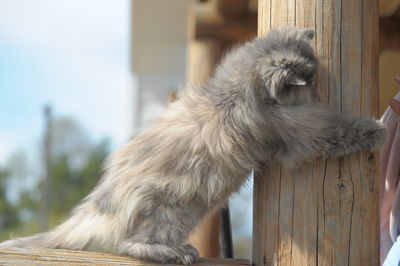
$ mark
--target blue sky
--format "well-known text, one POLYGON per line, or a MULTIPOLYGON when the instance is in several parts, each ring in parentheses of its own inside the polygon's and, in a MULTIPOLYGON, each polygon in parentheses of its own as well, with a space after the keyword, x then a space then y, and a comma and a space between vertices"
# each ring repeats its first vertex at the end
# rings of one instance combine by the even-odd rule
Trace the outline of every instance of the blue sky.
POLYGON ((14 151, 22 147, 33 146, 43 131, 42 107, 48 103, 52 104, 56 116, 69 116, 77 120, 95 139, 110 135, 114 146, 121 144, 127 139, 131 131, 131 121, 130 108, 132 84, 129 65, 130 16, 129 0, 34 0, 0 0, 0 165, 14 151))

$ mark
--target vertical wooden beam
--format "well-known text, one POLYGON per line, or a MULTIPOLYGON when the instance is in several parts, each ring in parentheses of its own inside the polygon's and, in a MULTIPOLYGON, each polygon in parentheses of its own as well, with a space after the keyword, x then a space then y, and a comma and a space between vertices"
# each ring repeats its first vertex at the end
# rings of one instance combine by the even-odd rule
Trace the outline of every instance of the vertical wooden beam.
MULTIPOLYGON (((295 172, 277 168, 264 172, 256 173, 254 189, 253 265, 379 265, 379 233, 378 229, 379 215, 378 209, 379 195, 377 176, 377 153, 365 152, 326 161, 320 160, 313 164, 304 165, 295 172)), ((301 28, 316 28, 315 49, 320 59, 320 63, 316 84, 321 100, 339 110, 359 116, 376 117, 378 106, 378 0, 259 0, 259 36, 265 35, 271 27, 289 25, 301 28)))
MULTIPOLYGON (((206 82, 209 78, 224 52, 231 44, 247 40, 255 35, 256 25, 256 15, 248 10, 249 0, 213 0, 206 3, 198 4, 194 4, 190 10, 188 25, 188 33, 189 37, 186 76, 187 83, 192 84, 200 84, 206 82)), ((220 257, 219 232, 219 218, 218 213, 215 213, 205 219, 191 236, 189 241, 199 250, 201 256, 206 257, 220 257)))
MULTIPOLYGON (((200 84, 206 81, 214 70, 214 68, 221 56, 223 50, 223 46, 218 40, 205 39, 197 40, 191 39, 188 45, 188 59, 186 73, 186 79, 188 84, 200 84)), ((204 219, 190 237, 189 242, 195 246, 199 251, 201 257, 216 258, 220 257, 219 232, 219 217, 217 212, 204 219)))

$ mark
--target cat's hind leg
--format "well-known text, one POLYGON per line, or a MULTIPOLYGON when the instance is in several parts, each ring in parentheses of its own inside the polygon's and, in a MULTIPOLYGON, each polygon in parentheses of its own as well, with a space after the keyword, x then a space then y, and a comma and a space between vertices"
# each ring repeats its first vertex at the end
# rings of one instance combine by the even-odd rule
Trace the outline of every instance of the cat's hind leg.
POLYGON ((166 245, 160 244, 151 244, 135 243, 129 240, 124 240, 120 245, 118 251, 119 254, 127 255, 135 258, 147 260, 156 261, 162 263, 181 263, 186 265, 194 263, 198 259, 199 255, 196 249, 190 245, 185 245, 180 248, 173 248, 166 245))
POLYGON ((159 203, 153 210, 148 212, 146 216, 142 216, 141 224, 135 228, 130 237, 120 242, 117 248, 118 253, 130 256, 135 258, 149 260, 164 263, 178 263, 189 264, 193 263, 198 259, 199 255, 196 249, 190 245, 184 245, 185 241, 197 222, 195 206, 188 204, 186 209, 178 204, 171 204, 159 203))

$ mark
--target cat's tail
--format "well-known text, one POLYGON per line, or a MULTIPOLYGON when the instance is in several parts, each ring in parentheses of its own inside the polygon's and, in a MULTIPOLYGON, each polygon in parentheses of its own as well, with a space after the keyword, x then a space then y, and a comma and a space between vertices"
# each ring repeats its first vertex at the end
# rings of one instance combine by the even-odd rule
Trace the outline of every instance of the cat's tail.
MULTIPOLYGON (((31 247, 38 248, 54 248, 77 249, 82 249, 78 247, 73 248, 72 245, 68 245, 66 241, 71 238, 70 234, 73 230, 71 221, 72 222, 74 217, 71 217, 63 223, 51 231, 36 234, 31 236, 18 238, 13 238, 0 243, 0 248, 14 247, 25 248, 31 247)), ((79 239, 78 237, 74 243, 76 243, 79 239)))
POLYGON ((79 250, 108 250, 112 251, 114 249, 114 245, 117 241, 118 233, 113 219, 95 212, 91 212, 86 209, 86 211, 80 210, 74 214, 63 223, 56 227, 54 230, 27 237, 13 239, 0 243, 0 247, 26 247, 49 248, 55 248, 79 250))
POLYGON ((24 247, 28 247, 49 248, 50 232, 46 232, 44 233, 40 233, 32 236, 20 238, 12 239, 5 241, 0 243, 0 248, 9 247, 20 247, 20 248, 24 247))

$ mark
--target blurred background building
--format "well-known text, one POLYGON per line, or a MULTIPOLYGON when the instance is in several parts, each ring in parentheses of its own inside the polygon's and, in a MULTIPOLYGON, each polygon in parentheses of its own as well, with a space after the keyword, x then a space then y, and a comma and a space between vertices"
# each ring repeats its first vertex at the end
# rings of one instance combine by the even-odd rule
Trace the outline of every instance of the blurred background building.
MULTIPOLYGON (((89 192, 98 181, 101 173, 102 162, 110 152, 144 129, 157 117, 163 114, 169 101, 173 100, 176 91, 187 83, 203 83, 227 49, 256 35, 257 13, 257 0, 120 0, 116 1, 100 0, 37 0, 0 0, 0 241, 13 236, 29 235, 57 224, 66 216, 73 206, 89 192), (48 105, 51 111, 44 117, 42 109, 48 105), (48 176, 48 189, 44 184, 48 176)), ((380 114, 384 111, 390 98, 398 91, 399 85, 394 83, 393 76, 400 74, 399 60, 400 54, 399 0, 381 0, 380 114)), ((251 258, 252 200, 252 181, 230 200, 236 257, 251 258)), ((218 216, 214 214, 191 239, 202 247, 203 256, 219 256, 218 216)))

